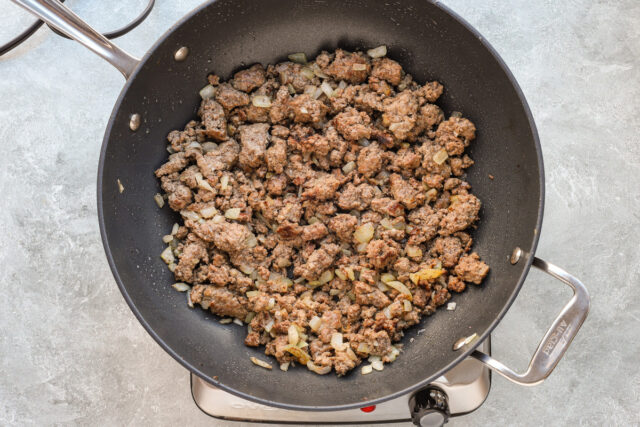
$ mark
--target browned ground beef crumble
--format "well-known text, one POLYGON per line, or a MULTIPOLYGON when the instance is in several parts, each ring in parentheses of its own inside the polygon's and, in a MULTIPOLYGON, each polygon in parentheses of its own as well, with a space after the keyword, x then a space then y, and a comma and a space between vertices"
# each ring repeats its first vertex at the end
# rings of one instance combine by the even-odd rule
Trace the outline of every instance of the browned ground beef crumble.
POLYGON ((465 169, 474 163, 464 152, 475 137, 475 125, 455 112, 449 119, 435 103, 444 89, 439 82, 417 83, 394 60, 338 50, 334 53, 323 52, 308 64, 285 62, 265 68, 259 63, 236 73, 230 82, 221 82, 216 75, 209 76, 210 86, 201 92, 200 121, 190 121, 183 130, 168 134, 170 159, 156 171, 171 209, 182 213, 183 222, 166 240, 177 259, 165 258, 177 281, 190 284, 189 300, 220 316, 240 319, 249 324, 246 346, 262 346, 286 368, 291 361, 303 363, 316 372, 343 375, 372 355, 390 363, 396 358, 403 332, 450 299, 450 292, 463 292, 467 283, 480 284, 490 268, 471 250, 472 240, 467 231, 477 220, 481 204, 464 179, 465 169))

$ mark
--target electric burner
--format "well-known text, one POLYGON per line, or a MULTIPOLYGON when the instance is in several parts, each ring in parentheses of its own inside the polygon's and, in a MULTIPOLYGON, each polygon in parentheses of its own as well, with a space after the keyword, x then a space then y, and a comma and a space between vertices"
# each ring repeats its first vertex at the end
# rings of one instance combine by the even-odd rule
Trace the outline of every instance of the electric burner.
MULTIPOLYGON (((329 412, 316 412, 281 409, 256 403, 237 397, 218 388, 191 374, 191 389, 195 404, 206 414, 216 418, 232 421, 272 423, 317 424, 327 423, 332 424, 358 424, 412 422, 422 426, 439 426, 445 423, 448 418, 468 414, 482 405, 489 393, 491 382, 490 370, 477 360, 468 358, 421 390, 372 406, 367 406, 357 409, 329 412)), ((478 349, 490 355, 490 338, 487 338, 478 349)))

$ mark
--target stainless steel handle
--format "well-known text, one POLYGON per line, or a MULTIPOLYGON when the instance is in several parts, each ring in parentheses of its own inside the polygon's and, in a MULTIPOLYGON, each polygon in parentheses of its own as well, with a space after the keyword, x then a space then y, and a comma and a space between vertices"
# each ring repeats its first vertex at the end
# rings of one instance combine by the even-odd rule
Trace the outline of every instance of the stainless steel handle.
POLYGON ((530 386, 538 384, 548 377, 561 359, 586 318, 590 307, 590 298, 586 288, 578 279, 560 268, 535 257, 533 262, 534 266, 573 288, 574 294, 570 301, 566 304, 543 338, 535 352, 526 371, 522 374, 518 374, 503 364, 484 353, 476 350, 471 355, 502 376, 517 384, 530 386))
POLYGON ((77 41, 97 54, 109 62, 115 67, 128 79, 140 61, 119 48, 91 27, 64 5, 57 0, 11 0, 50 25, 56 28, 71 38, 77 41))

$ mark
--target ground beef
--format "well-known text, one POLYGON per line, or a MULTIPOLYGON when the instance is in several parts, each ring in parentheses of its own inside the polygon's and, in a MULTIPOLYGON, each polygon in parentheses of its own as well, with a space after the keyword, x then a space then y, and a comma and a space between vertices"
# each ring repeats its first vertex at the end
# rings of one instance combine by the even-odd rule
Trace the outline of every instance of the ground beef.
POLYGON ((324 52, 304 65, 289 61, 264 67, 259 63, 235 73, 232 80, 222 83, 217 75, 207 77, 215 95, 201 101, 198 118, 168 134, 170 158, 155 171, 169 206, 182 216, 162 256, 178 281, 191 285, 191 302, 220 316, 250 322, 245 344, 252 347, 265 346, 265 353, 275 357, 279 363, 312 361, 316 367, 329 367, 339 375, 347 374, 371 355, 389 364, 398 354, 393 344, 401 339, 404 329, 416 324, 471 283, 480 285, 490 269, 472 249, 472 237, 466 232, 477 223, 481 205, 465 180, 465 170, 474 164, 465 152, 476 136, 475 124, 457 114, 448 118, 436 103, 444 88, 437 81, 419 85, 394 60, 338 50, 334 53, 324 52), (380 282, 383 274, 390 274, 410 291, 411 298, 380 282), (308 345, 290 352, 289 331, 293 325, 308 345), (422 269, 440 269, 442 274, 437 280, 411 280, 422 269), (271 99, 270 107, 257 107, 250 102, 257 94, 271 99), (319 87, 324 82, 333 89, 333 97, 328 97, 319 87), (341 335, 345 346, 333 348, 335 333, 341 335), (409 298, 412 303, 407 312, 403 300, 409 298), (443 148, 448 157, 441 161, 443 148))
POLYGON ((481 261, 478 255, 475 252, 470 255, 464 255, 454 269, 455 274, 463 281, 478 284, 480 284, 484 278, 488 273, 489 269, 488 265, 481 261))
POLYGON ((397 62, 385 57, 374 60, 371 75, 375 77, 386 81, 395 86, 399 85, 402 81, 403 73, 402 67, 397 62))
POLYGON ((350 107, 335 117, 333 122, 335 127, 346 140, 356 141, 362 138, 369 138, 371 135, 371 127, 370 129, 371 120, 367 113, 355 109, 350 107))
POLYGON ((265 159, 266 150, 269 139, 269 133, 268 133, 270 126, 267 124, 252 124, 254 125, 242 126, 238 129, 240 136, 241 149, 239 157, 239 162, 242 167, 251 168, 257 168, 261 166, 265 159))
POLYGON ((208 100, 203 100, 200 108, 198 114, 200 117, 205 128, 204 134, 208 137, 216 141, 223 141, 227 139, 227 121, 225 116, 223 107, 219 103, 212 99, 206 99, 208 100))
POLYGON ((254 89, 262 86, 266 81, 266 74, 262 64, 256 64, 249 68, 238 72, 234 76, 232 83, 233 87, 238 90, 249 93, 254 89))
POLYGON ((250 101, 250 99, 248 95, 235 89, 229 84, 226 83, 219 86, 216 90, 215 99, 226 111, 230 111, 236 107, 248 105, 250 101))

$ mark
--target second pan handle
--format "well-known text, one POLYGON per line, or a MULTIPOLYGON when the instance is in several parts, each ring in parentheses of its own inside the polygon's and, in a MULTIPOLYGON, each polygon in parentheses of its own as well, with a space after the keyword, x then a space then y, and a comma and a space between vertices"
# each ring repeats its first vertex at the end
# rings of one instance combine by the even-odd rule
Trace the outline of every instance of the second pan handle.
POLYGON ((91 50, 110 63, 116 68, 128 79, 140 62, 140 60, 132 56, 118 47, 95 30, 63 4, 56 0, 11 0, 47 23, 91 50))
POLYGON ((515 383, 522 385, 536 385, 549 376, 564 354, 586 318, 590 307, 590 297, 582 282, 564 270, 539 258, 535 257, 533 262, 534 266, 572 288, 574 295, 561 311, 543 338, 533 356, 526 372, 520 374, 515 372, 500 362, 488 355, 476 350, 471 355, 494 371, 515 383))

